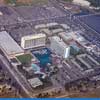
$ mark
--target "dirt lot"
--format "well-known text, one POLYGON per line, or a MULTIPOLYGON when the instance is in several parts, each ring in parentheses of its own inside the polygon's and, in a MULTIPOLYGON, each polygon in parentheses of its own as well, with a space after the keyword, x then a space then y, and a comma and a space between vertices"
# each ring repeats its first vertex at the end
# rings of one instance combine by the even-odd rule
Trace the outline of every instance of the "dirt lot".
POLYGON ((100 88, 98 89, 96 89, 90 92, 82 93, 71 95, 68 97, 73 98, 100 98, 100 88))

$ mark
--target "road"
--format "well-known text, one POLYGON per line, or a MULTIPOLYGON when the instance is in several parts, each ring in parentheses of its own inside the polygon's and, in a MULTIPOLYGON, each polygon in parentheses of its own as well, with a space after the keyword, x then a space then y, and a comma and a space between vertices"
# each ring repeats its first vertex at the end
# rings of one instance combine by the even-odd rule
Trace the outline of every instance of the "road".
POLYGON ((53 6, 59 9, 63 12, 68 16, 70 16, 72 13, 69 11, 64 9, 62 5, 60 5, 60 3, 56 0, 49 0, 49 2, 51 2, 53 6))
POLYGON ((20 74, 16 72, 16 69, 15 71, 13 67, 12 69, 9 63, 5 57, 3 57, 0 53, 0 64, 4 65, 2 66, 5 67, 15 80, 22 89, 27 96, 28 97, 32 97, 31 94, 32 93, 28 91, 30 91, 30 88, 28 84, 22 77, 21 75, 20 77, 20 74))

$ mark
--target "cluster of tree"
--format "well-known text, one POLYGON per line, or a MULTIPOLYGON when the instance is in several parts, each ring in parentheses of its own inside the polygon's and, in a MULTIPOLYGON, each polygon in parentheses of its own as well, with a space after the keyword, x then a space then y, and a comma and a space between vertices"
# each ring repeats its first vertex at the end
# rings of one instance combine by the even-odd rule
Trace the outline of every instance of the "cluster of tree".
POLYGON ((74 92, 78 91, 81 92, 88 92, 90 88, 94 88, 95 89, 99 83, 100 81, 91 81, 88 79, 82 79, 84 80, 80 80, 73 82, 65 84, 65 90, 69 92, 73 91, 74 92))
POLYGON ((37 95, 35 96, 38 98, 44 98, 55 97, 61 95, 62 91, 61 89, 57 91, 53 91, 49 93, 49 92, 44 93, 40 93, 37 95))
POLYGON ((16 2, 16 0, 5 0, 5 1, 8 5, 10 3, 15 4, 16 2))
POLYGON ((72 2, 74 0, 63 0, 67 2, 72 2))
POLYGON ((98 7, 100 7, 100 0, 86 0, 89 1, 91 4, 91 6, 98 7))

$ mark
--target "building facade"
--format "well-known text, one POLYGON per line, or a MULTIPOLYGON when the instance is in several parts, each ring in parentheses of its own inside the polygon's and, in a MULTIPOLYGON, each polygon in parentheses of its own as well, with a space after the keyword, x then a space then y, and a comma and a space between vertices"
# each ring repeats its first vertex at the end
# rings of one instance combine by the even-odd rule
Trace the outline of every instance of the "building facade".
POLYGON ((50 39, 51 43, 51 44, 50 48, 57 54, 60 56, 62 56, 64 58, 68 58, 70 55, 70 46, 66 45, 63 41, 63 40, 56 36, 55 36, 50 39))
POLYGON ((45 46, 46 40, 46 35, 44 34, 33 34, 35 35, 26 36, 22 37, 21 42, 21 47, 24 49, 36 48, 37 47, 45 46))

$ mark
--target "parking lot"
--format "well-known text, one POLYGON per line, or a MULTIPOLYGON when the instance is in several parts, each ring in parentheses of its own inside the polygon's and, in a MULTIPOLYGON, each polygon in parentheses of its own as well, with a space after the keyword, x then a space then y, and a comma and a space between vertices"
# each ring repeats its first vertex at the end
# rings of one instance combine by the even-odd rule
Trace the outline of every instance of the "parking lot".
POLYGON ((74 21, 79 24, 79 27, 82 27, 83 33, 82 31, 82 36, 83 36, 90 42, 98 47, 100 47, 100 25, 98 24, 100 24, 99 20, 100 16, 99 14, 95 15, 90 15, 79 17, 77 17, 74 21))
POLYGON ((29 20, 29 19, 34 21, 35 20, 47 19, 56 17, 65 16, 65 14, 63 13, 58 9, 52 6, 47 6, 49 7, 45 6, 35 6, 37 7, 33 6, 29 7, 30 6, 26 7, 17 7, 15 8, 16 12, 20 14, 20 17, 21 15, 24 19, 25 20, 29 20))
POLYGON ((18 17, 20 17, 18 13, 14 11, 15 10, 10 7, 4 6, 0 6, 0 14, 1 12, 0 19, 0 25, 2 25, 3 27, 3 25, 16 24, 18 21, 18 17))

